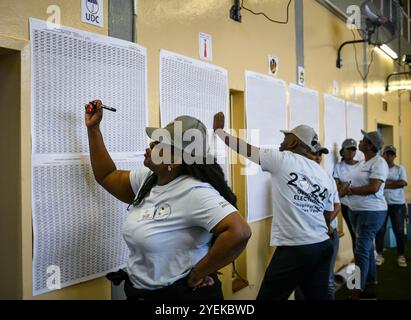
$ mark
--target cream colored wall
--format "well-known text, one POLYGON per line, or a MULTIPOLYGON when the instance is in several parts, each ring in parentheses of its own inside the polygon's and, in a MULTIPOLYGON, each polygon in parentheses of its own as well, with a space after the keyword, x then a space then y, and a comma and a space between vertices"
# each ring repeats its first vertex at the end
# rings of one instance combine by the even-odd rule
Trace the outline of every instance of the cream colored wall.
POLYGON ((21 118, 20 122, 22 130, 21 145, 22 165, 21 169, 22 195, 21 203, 22 213, 22 243, 23 279, 22 290, 24 299, 110 299, 111 295, 109 282, 103 278, 87 282, 35 297, 32 296, 32 285, 31 262, 32 258, 31 191, 31 157, 30 134, 30 107, 29 96, 30 92, 29 71, 30 60, 29 49, 29 17, 45 20, 48 18, 47 9, 49 5, 58 5, 61 9, 61 24, 88 31, 104 34, 108 34, 108 1, 104 0, 105 18, 105 28, 99 28, 81 22, 80 8, 81 0, 75 0, 66 1, 62 0, 0 0, 0 46, 9 47, 22 51, 22 59, 21 118))
MULTIPOLYGON (((228 13, 233 1, 210 0, 206 1, 198 0, 175 0, 171 1, 155 0, 144 0, 139 2, 138 33, 138 42, 148 49, 148 61, 149 73, 148 77, 150 114, 149 112, 149 120, 153 126, 159 124, 159 49, 165 49, 198 59, 198 32, 205 32, 212 35, 213 47, 213 64, 220 65, 228 70, 230 89, 244 90, 244 69, 267 73, 267 54, 273 54, 279 56, 280 61, 279 76, 286 81, 293 81, 295 72, 295 42, 293 13, 295 9, 291 6, 290 24, 285 26, 276 25, 267 21, 260 16, 256 17, 242 10, 243 22, 240 24, 228 18, 228 13)), ((284 1, 260 0, 247 1, 256 10, 263 10, 272 16, 285 15, 284 1)))
MULTIPOLYGON (((354 45, 346 45, 342 51, 343 66, 340 70, 335 67, 338 47, 345 41, 353 40, 354 36, 347 28, 344 22, 338 19, 330 12, 315 1, 304 1, 305 62, 306 78, 307 87, 315 89, 322 93, 332 94, 333 90, 332 84, 334 80, 338 81, 340 98, 360 104, 365 104, 364 92, 368 99, 367 116, 367 131, 376 130, 378 123, 392 125, 394 129, 394 144, 399 146, 400 139, 399 120, 399 104, 398 91, 385 93, 385 79, 390 73, 395 72, 395 65, 392 59, 376 51, 374 55, 374 60, 368 78, 368 88, 364 88, 363 82, 356 70, 354 45), (382 99, 388 101, 388 112, 382 111, 382 99), (353 86, 356 86, 357 98, 353 98, 353 86)), ((403 141, 401 153, 402 157, 402 162, 406 167, 407 171, 411 173, 411 154, 408 140, 411 135, 411 105, 408 94, 402 94, 403 141)), ((344 223, 344 235, 341 239, 340 248, 336 264, 337 269, 352 259, 351 240, 347 227, 344 223)), ((357 55, 360 69, 363 73, 363 45, 357 44, 357 55)), ((323 98, 320 97, 320 110, 321 136, 323 139, 323 107, 323 98)), ((371 48, 369 47, 367 56, 371 57, 371 48)))
MULTIPOLYGON (((402 123, 402 127, 400 133, 402 137, 401 163, 406 167, 409 177, 411 174, 411 145, 410 141, 411 133, 411 97, 409 91, 403 91, 399 93, 401 101, 401 118, 403 119, 402 123)), ((411 203, 411 188, 409 185, 406 191, 406 198, 408 201, 408 203, 411 203)))
POLYGON ((0 34, 10 37, 27 40, 29 37, 29 20, 28 22, 29 17, 45 20, 50 16, 47 13, 47 8, 52 5, 56 5, 60 7, 61 11, 61 24, 67 26, 101 34, 108 34, 108 0, 104 0, 104 28, 100 28, 89 24, 81 23, 81 0, 10 0, 0 0, 0 34))

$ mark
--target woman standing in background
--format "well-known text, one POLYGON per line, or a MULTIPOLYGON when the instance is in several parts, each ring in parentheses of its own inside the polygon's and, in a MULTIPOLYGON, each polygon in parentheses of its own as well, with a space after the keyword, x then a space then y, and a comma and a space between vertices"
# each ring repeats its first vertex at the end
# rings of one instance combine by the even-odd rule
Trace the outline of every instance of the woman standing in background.
POLYGON ((374 251, 374 241, 377 233, 382 226, 386 218, 387 212, 387 205, 384 195, 384 187, 388 174, 388 166, 386 162, 378 153, 384 143, 381 134, 377 132, 372 132, 368 133, 362 130, 364 136, 359 145, 359 149, 364 153, 365 159, 356 167, 351 176, 351 185, 348 183, 344 183, 341 188, 341 196, 349 195, 348 202, 350 210, 350 220, 356 234, 355 257, 355 265, 360 268, 361 278, 361 290, 354 290, 351 298, 356 300, 366 296, 374 297, 373 287, 377 282, 377 274, 374 251))
POLYGON ((407 209, 405 203, 405 198, 404 189, 407 185, 407 177, 405 169, 402 165, 396 165, 394 161, 396 157, 397 151, 395 147, 391 145, 384 147, 383 156, 387 163, 389 168, 388 177, 385 186, 384 195, 388 205, 388 214, 385 221, 376 238, 376 248, 377 252, 376 265, 382 265, 384 261, 383 253, 386 228, 388 217, 390 217, 394 234, 395 234, 397 245, 398 257, 397 262, 400 267, 407 267, 406 259, 404 255, 405 249, 406 237, 404 233, 404 223, 407 213, 407 209))
POLYGON ((336 182, 340 197, 341 205, 341 211, 344 219, 347 225, 352 241, 353 255, 355 251, 355 247, 356 237, 349 215, 349 205, 347 196, 341 197, 341 188, 344 183, 351 183, 352 178, 351 177, 353 171, 359 163, 359 161, 353 160, 356 154, 357 148, 357 142, 353 139, 349 138, 344 141, 340 150, 341 162, 337 163, 334 169, 333 176, 336 182))

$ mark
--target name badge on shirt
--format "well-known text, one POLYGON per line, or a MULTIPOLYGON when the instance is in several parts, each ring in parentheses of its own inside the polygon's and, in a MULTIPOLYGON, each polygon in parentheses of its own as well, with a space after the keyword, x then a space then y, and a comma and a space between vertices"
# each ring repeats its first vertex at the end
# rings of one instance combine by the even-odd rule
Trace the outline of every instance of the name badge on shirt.
POLYGON ((157 220, 162 220, 167 218, 171 213, 171 206, 167 203, 162 203, 164 204, 160 204, 156 209, 154 215, 154 219, 157 220))
POLYGON ((153 207, 149 208, 141 209, 141 213, 140 211, 138 215, 138 220, 136 221, 152 220, 154 219, 155 207, 153 207))

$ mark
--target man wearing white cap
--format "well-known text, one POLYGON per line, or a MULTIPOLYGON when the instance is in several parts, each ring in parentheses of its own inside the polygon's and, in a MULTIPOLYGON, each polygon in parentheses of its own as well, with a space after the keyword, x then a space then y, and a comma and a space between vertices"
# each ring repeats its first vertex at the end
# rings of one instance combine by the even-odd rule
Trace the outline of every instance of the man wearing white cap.
POLYGON ((327 294, 330 262, 332 254, 332 246, 328 233, 331 214, 333 210, 333 199, 330 191, 333 187, 333 182, 328 174, 315 162, 308 158, 309 153, 316 152, 315 146, 318 142, 318 136, 312 128, 304 125, 299 126, 290 131, 281 131, 286 135, 279 150, 255 147, 238 138, 232 136, 224 131, 224 114, 219 113, 214 116, 214 131, 228 146, 255 163, 260 164, 262 169, 271 174, 273 195, 273 215, 270 244, 277 247, 272 259, 266 271, 257 299, 263 300, 287 299, 298 285, 306 299, 327 300, 327 294))

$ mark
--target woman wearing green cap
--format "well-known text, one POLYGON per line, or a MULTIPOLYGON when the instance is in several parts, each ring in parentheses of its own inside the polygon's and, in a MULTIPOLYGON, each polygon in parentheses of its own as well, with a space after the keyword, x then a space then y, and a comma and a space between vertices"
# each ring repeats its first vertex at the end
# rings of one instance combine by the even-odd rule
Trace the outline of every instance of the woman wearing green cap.
MULTIPOLYGON (((175 129, 179 123, 183 135, 190 130, 199 135, 202 145, 206 142, 206 127, 198 120, 191 117, 181 117, 160 131, 163 136, 162 144, 154 140, 146 150, 144 164, 145 168, 136 172, 118 170, 106 149, 99 127, 103 114, 100 100, 94 101, 97 109, 85 114, 85 120, 88 131, 91 163, 96 181, 118 199, 129 204, 130 212, 123 226, 123 235, 130 251, 125 280, 125 292, 128 299, 145 300, 176 299, 186 300, 195 299, 209 300, 222 299, 221 283, 216 275, 217 271, 231 262, 243 251, 251 234, 249 226, 242 218, 235 207, 237 199, 226 183, 222 169, 215 161, 211 164, 207 162, 187 164, 187 159, 194 158, 204 160, 208 155, 203 153, 201 148, 190 150, 190 154, 185 154, 183 149, 178 150, 177 146, 184 147, 184 142, 178 141, 175 129)), ((156 130, 147 127, 147 133, 153 138, 156 134, 156 130)))
POLYGON ((377 154, 384 144, 381 134, 377 132, 368 132, 362 131, 364 136, 359 145, 359 149, 364 153, 365 159, 357 166, 352 175, 351 184, 345 183, 341 189, 341 196, 348 195, 348 200, 350 211, 350 220, 356 234, 355 259, 355 265, 360 268, 361 278, 360 289, 354 290, 351 298, 356 299, 374 296, 373 288, 377 281, 377 273, 374 252, 374 241, 377 233, 384 223, 387 213, 387 205, 384 195, 384 187, 388 174, 388 167, 385 160, 377 154))
POLYGON ((389 167, 389 172, 385 187, 384 193, 388 206, 388 214, 382 227, 377 234, 376 241, 377 256, 376 261, 377 265, 382 265, 384 261, 383 253, 384 247, 384 241, 388 217, 390 217, 394 234, 396 239, 398 255, 397 262, 400 267, 407 267, 406 257, 404 256, 405 250, 406 237, 404 233, 404 223, 407 213, 407 208, 405 204, 405 200, 404 187, 406 187, 408 183, 405 168, 401 165, 396 165, 394 161, 396 157, 397 151, 395 147, 391 145, 384 147, 383 156, 389 167))
POLYGON ((336 181, 338 190, 340 191, 341 208, 342 215, 347 225, 349 232, 351 236, 352 242, 353 254, 355 251, 355 244, 356 236, 351 223, 349 216, 349 205, 347 196, 341 197, 341 187, 346 183, 350 184, 352 179, 352 174, 354 170, 359 163, 359 161, 354 160, 356 154, 357 146, 357 142, 353 139, 349 138, 344 141, 340 151, 341 161, 335 165, 334 169, 333 176, 336 181))

